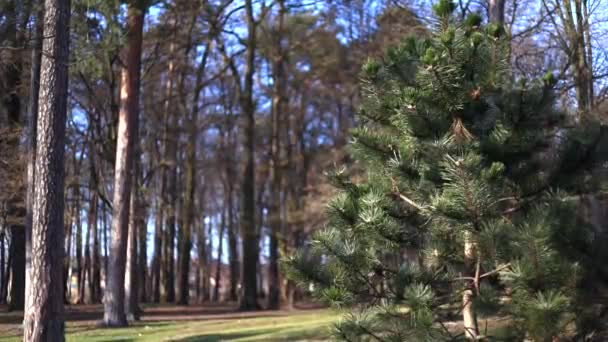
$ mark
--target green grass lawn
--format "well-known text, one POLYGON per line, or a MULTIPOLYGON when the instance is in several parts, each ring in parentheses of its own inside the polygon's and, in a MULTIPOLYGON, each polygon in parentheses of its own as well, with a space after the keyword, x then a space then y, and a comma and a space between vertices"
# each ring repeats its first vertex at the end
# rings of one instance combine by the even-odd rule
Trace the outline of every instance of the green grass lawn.
MULTIPOLYGON (((337 314, 327 310, 308 310, 306 311, 295 311, 291 314, 283 316, 245 317, 229 317, 196 321, 181 321, 139 322, 127 328, 113 329, 98 328, 91 325, 79 325, 68 323, 67 341, 107 342, 114 341, 178 341, 189 342, 202 341, 206 342, 215 341, 318 341, 327 339, 330 326, 338 318, 337 314)), ((0 337, 0 342, 21 341, 21 336, 11 336, 0 337)))

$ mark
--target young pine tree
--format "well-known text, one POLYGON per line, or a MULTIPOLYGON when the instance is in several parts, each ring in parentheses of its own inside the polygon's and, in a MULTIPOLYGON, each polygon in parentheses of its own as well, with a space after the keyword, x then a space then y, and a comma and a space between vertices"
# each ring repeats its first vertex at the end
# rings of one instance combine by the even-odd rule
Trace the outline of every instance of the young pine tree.
POLYGON ((306 287, 312 286, 314 295, 338 307, 351 309, 334 328, 336 338, 351 341, 433 341, 483 338, 493 333, 483 330, 480 320, 508 314, 514 337, 545 341, 564 333, 578 302, 577 288, 583 271, 563 250, 568 247, 567 236, 577 236, 580 243, 585 244, 585 231, 576 224, 574 199, 556 186, 570 189, 576 186, 572 165, 578 164, 571 147, 575 135, 563 127, 567 117, 557 110, 552 92, 555 81, 551 75, 536 81, 516 80, 509 71, 507 57, 508 42, 501 27, 483 24, 476 14, 459 24, 452 19, 453 3, 441 0, 434 8, 438 19, 432 37, 422 41, 411 39, 388 51, 383 62, 369 61, 363 69, 363 104, 359 114, 360 126, 353 131, 352 150, 356 169, 366 170, 352 177, 344 168, 329 175, 339 192, 329 206, 327 227, 318 232, 307 249, 284 261, 284 266, 291 277, 306 287), (462 321, 458 326, 447 321, 462 321))

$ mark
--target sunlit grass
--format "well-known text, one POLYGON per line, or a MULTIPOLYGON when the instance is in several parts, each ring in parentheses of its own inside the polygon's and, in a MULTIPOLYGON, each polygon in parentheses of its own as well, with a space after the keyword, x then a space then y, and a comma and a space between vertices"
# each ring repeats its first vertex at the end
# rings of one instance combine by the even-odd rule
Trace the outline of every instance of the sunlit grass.
MULTIPOLYGON (((233 317, 196 321, 139 322, 127 328, 113 329, 107 329, 90 326, 76 325, 68 323, 67 341, 81 342, 124 341, 177 341, 190 342, 201 341, 205 342, 212 341, 313 341, 327 340, 330 324, 337 319, 338 315, 328 310, 315 310, 311 311, 296 311, 291 314, 283 316, 249 317, 233 317)), ((0 342, 21 341, 21 336, 0 337, 0 342)))

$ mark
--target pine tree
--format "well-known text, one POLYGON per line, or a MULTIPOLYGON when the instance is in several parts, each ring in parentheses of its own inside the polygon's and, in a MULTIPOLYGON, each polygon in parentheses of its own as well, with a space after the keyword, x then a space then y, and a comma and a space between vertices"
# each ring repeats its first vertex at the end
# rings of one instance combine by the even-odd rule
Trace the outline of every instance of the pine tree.
POLYGON ((363 67, 363 103, 359 113, 359 128, 353 129, 351 149, 354 160, 353 170, 341 169, 328 174, 339 193, 329 205, 327 226, 315 235, 308 248, 285 260, 283 264, 290 276, 306 288, 311 287, 316 297, 338 307, 351 309, 334 328, 335 337, 343 340, 426 341, 481 339, 492 333, 482 330, 478 320, 496 315, 509 315, 514 329, 508 330, 517 341, 526 336, 536 341, 546 341, 565 333, 568 322, 574 321, 580 297, 577 289, 585 274, 576 252, 587 243, 587 231, 575 221, 576 199, 570 192, 583 184, 575 172, 591 161, 580 156, 583 150, 591 154, 601 133, 595 130, 582 139, 580 130, 565 127, 569 118, 556 106, 552 89, 557 81, 550 73, 540 80, 515 80, 508 67, 508 38, 500 25, 483 25, 480 16, 472 15, 460 24, 452 18, 453 3, 443 0, 434 6, 437 20, 433 35, 425 40, 407 39, 397 47, 388 50, 382 62, 370 60, 363 67), (447 326, 446 321, 463 321, 464 329, 447 326))

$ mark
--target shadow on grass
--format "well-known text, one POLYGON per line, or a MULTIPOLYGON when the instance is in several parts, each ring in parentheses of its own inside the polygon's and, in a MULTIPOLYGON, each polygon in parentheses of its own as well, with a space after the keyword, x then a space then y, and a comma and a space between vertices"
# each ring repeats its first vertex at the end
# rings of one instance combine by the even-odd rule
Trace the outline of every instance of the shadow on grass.
POLYGON ((252 331, 245 332, 223 333, 215 333, 195 335, 181 339, 171 340, 177 342, 208 342, 227 341, 264 335, 276 332, 276 329, 259 329, 252 331))

